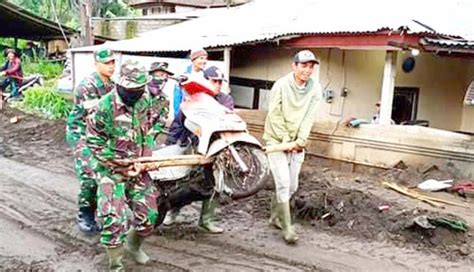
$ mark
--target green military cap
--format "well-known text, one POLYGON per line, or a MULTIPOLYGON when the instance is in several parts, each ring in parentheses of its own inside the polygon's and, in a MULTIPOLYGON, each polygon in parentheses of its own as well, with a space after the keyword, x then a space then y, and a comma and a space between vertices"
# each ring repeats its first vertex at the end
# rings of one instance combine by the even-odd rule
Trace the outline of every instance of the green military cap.
POLYGON ((94 54, 95 61, 103 63, 106 63, 115 59, 114 56, 113 52, 109 49, 105 48, 102 48, 95 51, 94 54))
POLYGON ((120 78, 116 84, 129 89, 138 88, 143 86, 147 84, 151 80, 151 76, 148 75, 146 68, 138 63, 137 61, 127 60, 121 67, 120 74, 120 78))

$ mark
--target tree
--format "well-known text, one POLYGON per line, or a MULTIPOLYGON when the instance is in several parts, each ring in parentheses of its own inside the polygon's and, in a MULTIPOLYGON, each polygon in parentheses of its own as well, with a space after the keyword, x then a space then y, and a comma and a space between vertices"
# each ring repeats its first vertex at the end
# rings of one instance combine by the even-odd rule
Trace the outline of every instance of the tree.
MULTIPOLYGON (((56 14, 60 23, 67 26, 78 29, 80 25, 79 20, 79 2, 83 0, 11 0, 11 2, 28 10, 35 14, 53 21, 56 21, 56 14)), ((112 17, 133 15, 134 11, 127 5, 127 0, 99 0, 93 1, 92 16, 95 17, 112 17)))

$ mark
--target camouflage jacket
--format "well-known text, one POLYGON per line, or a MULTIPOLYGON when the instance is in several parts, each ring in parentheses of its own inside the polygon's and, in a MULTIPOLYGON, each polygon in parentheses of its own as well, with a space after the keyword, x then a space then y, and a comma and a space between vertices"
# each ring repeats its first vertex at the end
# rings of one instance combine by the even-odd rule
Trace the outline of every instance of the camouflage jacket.
POLYGON ((155 146, 155 138, 162 130, 164 126, 160 121, 166 110, 158 107, 166 104, 158 102, 163 101, 151 97, 149 93, 145 92, 132 108, 123 103, 115 88, 108 94, 101 98, 98 104, 94 109, 92 113, 87 116, 87 126, 86 141, 87 145, 92 151, 92 157, 90 165, 97 173, 104 174, 110 171, 107 166, 107 163, 117 159, 134 158, 151 155, 151 151, 155 146))
POLYGON ((74 92, 74 106, 68 117, 67 124, 67 141, 73 148, 81 138, 85 137, 86 131, 86 118, 88 111, 96 105, 101 97, 108 93, 113 89, 114 85, 113 83, 105 84, 96 71, 89 76, 83 79, 79 85, 76 88, 74 92))

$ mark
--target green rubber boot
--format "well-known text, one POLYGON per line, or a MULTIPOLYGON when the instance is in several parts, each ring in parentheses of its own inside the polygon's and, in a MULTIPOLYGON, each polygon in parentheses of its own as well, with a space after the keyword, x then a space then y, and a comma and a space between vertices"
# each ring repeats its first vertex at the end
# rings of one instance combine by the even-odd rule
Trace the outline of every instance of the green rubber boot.
POLYGON ((122 262, 124 249, 123 250, 123 246, 118 246, 120 247, 111 248, 107 248, 106 250, 109 261, 109 271, 117 272, 120 271, 124 271, 124 267, 122 262))
POLYGON ((277 229, 282 229, 282 226, 279 217, 278 209, 277 205, 276 196, 273 194, 271 198, 271 204, 270 217, 269 222, 270 226, 274 227, 277 229))
POLYGON ((126 249, 127 251, 138 264, 140 264, 144 265, 149 261, 149 257, 148 256, 142 249, 142 245, 144 241, 144 237, 139 236, 135 229, 132 228, 128 235, 127 236, 126 249))
POLYGON ((214 221, 215 215, 215 209, 218 203, 214 200, 206 199, 207 200, 203 200, 202 205, 201 214, 199 222, 199 227, 203 230, 210 233, 215 234, 219 234, 224 232, 224 229, 216 225, 214 221))
POLYGON ((297 242, 298 238, 296 232, 295 232, 291 222, 291 217, 290 206, 289 202, 284 202, 286 203, 278 203, 277 205, 278 209, 279 217, 282 227, 282 235, 285 241, 289 244, 293 244, 297 242))

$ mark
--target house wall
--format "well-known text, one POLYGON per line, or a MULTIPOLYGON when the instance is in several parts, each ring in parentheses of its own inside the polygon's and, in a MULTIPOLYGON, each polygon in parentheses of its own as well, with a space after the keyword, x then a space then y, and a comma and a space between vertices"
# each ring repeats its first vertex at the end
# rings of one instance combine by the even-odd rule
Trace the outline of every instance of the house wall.
MULTIPOLYGON (((474 133, 474 106, 464 106, 463 109, 462 113, 462 117, 461 130, 469 132, 474 133)), ((466 78, 466 83, 464 87, 467 89, 470 83, 470 82, 474 81, 474 61, 471 61, 468 72, 466 78)))
POLYGON ((111 20, 99 18, 94 18, 92 21, 94 35, 103 36, 113 38, 118 40, 136 37, 140 34, 153 30, 157 29, 171 25, 182 22, 182 19, 117 19, 111 20))
MULTIPOLYGON (((351 117, 369 119, 375 112, 375 104, 380 98, 385 52, 381 51, 374 51, 327 49, 314 49, 312 50, 321 60, 320 72, 315 73, 315 77, 320 77, 321 87, 335 91, 336 97, 331 104, 323 103, 322 108, 318 114, 318 118, 325 119, 345 119, 351 117), (340 96, 341 91, 345 86, 350 93, 343 100, 340 96)), ((404 73, 401 69, 402 61, 410 54, 407 52, 398 52, 396 87, 416 87, 420 88, 417 119, 429 120, 431 127, 457 131, 464 129, 468 130, 469 115, 464 113, 471 110, 463 110, 462 103, 470 61, 458 58, 441 58, 428 54, 421 54, 416 57, 416 66, 411 73, 404 73)), ((232 57, 231 76, 274 81, 291 71, 291 59, 297 50, 291 49, 266 47, 252 48, 247 48, 234 49, 232 57)))

